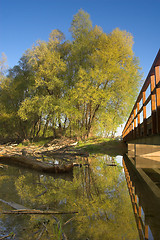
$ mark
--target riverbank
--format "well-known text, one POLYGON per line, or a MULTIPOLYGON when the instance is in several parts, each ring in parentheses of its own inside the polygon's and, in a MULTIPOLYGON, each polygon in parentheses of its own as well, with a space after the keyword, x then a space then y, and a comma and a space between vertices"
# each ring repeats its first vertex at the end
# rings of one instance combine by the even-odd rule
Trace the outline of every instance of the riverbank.
POLYGON ((110 139, 98 138, 94 138, 83 142, 79 142, 77 146, 74 148, 80 149, 89 153, 90 154, 107 154, 111 156, 123 155, 127 152, 127 148, 125 144, 122 140, 110 139))
POLYGON ((127 150, 125 145, 122 141, 113 139, 95 138, 89 139, 85 141, 76 142, 74 139, 62 138, 60 139, 56 139, 48 141, 46 140, 30 143, 29 141, 18 144, 9 144, 0 145, 0 154, 3 155, 24 155, 24 156, 28 155, 37 156, 44 155, 55 156, 61 158, 71 158, 77 156, 89 156, 89 154, 107 154, 111 156, 123 155, 126 151, 127 150))

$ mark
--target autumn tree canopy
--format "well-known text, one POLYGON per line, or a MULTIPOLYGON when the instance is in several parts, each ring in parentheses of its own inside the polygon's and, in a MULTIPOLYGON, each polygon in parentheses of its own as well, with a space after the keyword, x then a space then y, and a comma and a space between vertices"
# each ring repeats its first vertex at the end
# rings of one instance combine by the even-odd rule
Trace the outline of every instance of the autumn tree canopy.
MULTIPOLYGON (((101 27, 93 26, 89 14, 81 9, 73 18, 70 29, 72 37, 72 41, 65 40, 64 34, 58 30, 53 30, 50 35, 48 41, 37 41, 32 48, 27 50, 20 60, 18 65, 9 70, 7 76, 0 72, 0 106, 1 110, 0 121, 0 134, 4 137, 8 135, 17 136, 22 139, 27 138, 32 139, 39 136, 51 136, 64 135, 72 137, 88 137, 91 132, 100 132, 105 129, 106 134, 112 131, 114 132, 119 125, 123 123, 130 110, 138 90, 140 81, 139 66, 138 61, 133 52, 133 38, 131 34, 117 28, 108 34, 104 33, 101 27)), ((1 60, 1 70, 3 64, 1 60)))

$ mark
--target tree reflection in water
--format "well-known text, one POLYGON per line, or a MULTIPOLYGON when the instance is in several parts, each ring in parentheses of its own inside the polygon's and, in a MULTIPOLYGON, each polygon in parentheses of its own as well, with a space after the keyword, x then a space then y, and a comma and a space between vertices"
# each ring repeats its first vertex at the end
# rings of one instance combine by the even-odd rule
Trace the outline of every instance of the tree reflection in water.
MULTIPOLYGON (((46 175, 41 175, 12 167, 4 168, 1 171, 0 184, 1 198, 7 201, 13 201, 32 209, 53 210, 65 212, 72 211, 77 211, 77 214, 69 214, 52 216, 50 215, 11 215, 3 216, 2 219, 5 232, 1 231, 4 235, 12 231, 16 234, 16 239, 85 239, 106 240, 119 239, 134 240, 139 239, 131 204, 122 167, 117 163, 115 158, 112 158, 106 155, 102 156, 98 156, 88 157, 89 167, 82 164, 82 167, 75 167, 73 171, 73 180, 67 180, 46 175), (114 163, 117 166, 107 166, 114 163)), ((11 208, 2 204, 1 211, 11 208)), ((86 162, 86 159, 78 159, 82 163, 86 162)))

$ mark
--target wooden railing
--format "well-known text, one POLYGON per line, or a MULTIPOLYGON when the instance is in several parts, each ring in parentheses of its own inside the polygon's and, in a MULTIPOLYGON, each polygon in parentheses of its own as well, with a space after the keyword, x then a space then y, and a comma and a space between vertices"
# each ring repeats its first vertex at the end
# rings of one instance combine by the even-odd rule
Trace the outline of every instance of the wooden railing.
POLYGON ((124 128, 122 135, 124 141, 128 141, 133 140, 139 138, 143 138, 148 136, 160 134, 160 49, 156 57, 147 77, 145 81, 137 99, 129 117, 124 128))

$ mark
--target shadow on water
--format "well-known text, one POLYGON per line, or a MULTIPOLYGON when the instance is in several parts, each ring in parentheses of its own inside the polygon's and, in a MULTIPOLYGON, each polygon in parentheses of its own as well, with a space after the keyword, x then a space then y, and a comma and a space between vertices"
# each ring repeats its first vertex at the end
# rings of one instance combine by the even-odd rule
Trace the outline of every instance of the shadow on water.
MULTIPOLYGON (((51 215, 44 214, 40 215, 30 214, 26 215, 20 214, 1 215, 1 225, 0 236, 3 237, 11 234, 15 234, 15 239, 61 239, 80 240, 85 239, 106 240, 119 239, 134 240, 139 239, 131 203, 127 188, 124 172, 122 166, 122 156, 115 157, 106 155, 95 154, 88 158, 79 158, 78 161, 81 165, 73 168, 73 178, 69 179, 60 177, 56 178, 54 176, 33 172, 17 167, 1 165, 0 172, 0 198, 8 202, 13 202, 30 209, 37 209, 45 211, 73 212, 75 211, 79 213, 75 213, 51 215), (89 166, 83 163, 89 163, 89 166)), ((11 206, 1 202, 0 207, 0 212, 12 210, 11 206)), ((8 239, 12 239, 10 236, 8 239)))
POLYGON ((158 157, 152 159, 144 158, 140 156, 133 156, 132 152, 127 154, 129 155, 124 155, 123 162, 124 169, 128 187, 136 220, 137 226, 139 233, 140 239, 159 240, 160 238, 160 158, 158 157))

